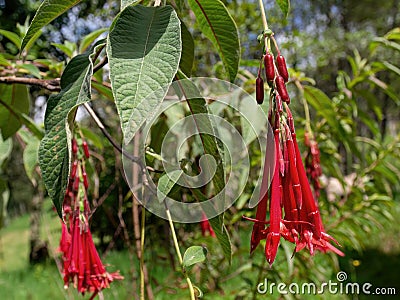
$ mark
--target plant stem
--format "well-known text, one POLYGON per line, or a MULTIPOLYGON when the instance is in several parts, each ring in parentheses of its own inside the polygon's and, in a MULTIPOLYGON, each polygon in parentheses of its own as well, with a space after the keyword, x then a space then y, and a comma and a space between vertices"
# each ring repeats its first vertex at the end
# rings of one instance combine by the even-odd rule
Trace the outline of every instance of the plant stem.
MULTIPOLYGON (((269 30, 268 24, 265 12, 264 3, 263 5, 263 0, 259 0, 259 4, 261 15, 262 20, 263 24, 264 31, 269 30)), ((268 52, 269 52, 270 47, 269 42, 270 44, 269 38, 266 36, 264 36, 265 51, 268 52)))
POLYGON ((15 77, 0 77, 0 83, 9 84, 23 84, 39 86, 48 90, 51 91, 57 92, 61 90, 60 85, 60 80, 59 78, 53 79, 39 79, 35 78, 15 77))
MULTIPOLYGON (((179 247, 179 244, 177 238, 174 226, 170 212, 168 207, 166 205, 166 213, 169 223, 173 240, 173 241, 178 258, 179 262, 182 268, 183 260, 179 247)), ((193 286, 189 277, 186 272, 185 270, 184 272, 183 272, 186 278, 186 282, 187 281, 190 293, 190 299, 192 300, 196 300, 196 299, 193 286)))
POLYGON ((140 259, 140 284, 141 296, 141 300, 144 300, 145 283, 144 264, 144 254, 143 256, 144 250, 145 230, 145 210, 143 207, 141 217, 141 231, 140 250, 140 254, 141 252, 140 259))

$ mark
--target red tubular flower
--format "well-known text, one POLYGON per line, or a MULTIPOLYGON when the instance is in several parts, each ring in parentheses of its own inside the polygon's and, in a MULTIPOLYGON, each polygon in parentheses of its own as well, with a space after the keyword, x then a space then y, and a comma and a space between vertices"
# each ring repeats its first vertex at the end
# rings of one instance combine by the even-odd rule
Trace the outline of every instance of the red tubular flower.
POLYGON ((216 236, 214 231, 211 226, 211 225, 208 220, 206 215, 203 211, 202 216, 202 221, 200 223, 201 228, 202 232, 202 235, 205 236, 207 235, 207 231, 210 235, 210 236, 214 237, 216 236))
MULTIPOLYGON (((309 149, 309 154, 306 161, 307 171, 304 167, 297 142, 292 114, 288 106, 290 102, 287 92, 284 77, 275 76, 275 89, 271 89, 270 96, 272 104, 268 112, 268 120, 274 131, 275 151, 274 155, 268 152, 266 158, 273 156, 275 160, 274 174, 270 174, 267 162, 265 162, 263 177, 260 192, 260 196, 255 219, 244 217, 246 219, 254 222, 251 238, 250 251, 252 253, 261 241, 266 238, 265 255, 268 262, 271 266, 276 258, 281 236, 288 241, 295 244, 295 253, 304 248, 308 249, 312 255, 318 250, 324 252, 331 251, 341 256, 345 254, 330 243, 333 242, 340 246, 336 240, 325 232, 317 203, 312 191, 307 176, 307 172, 312 181, 316 198, 319 194, 319 187, 318 177, 322 174, 321 169, 318 145, 314 140, 310 141, 306 134, 306 145, 309 149), (267 180, 272 177, 269 194, 267 180), (269 221, 266 221, 267 207, 269 207, 269 221)), ((280 64, 282 73, 286 74, 282 67, 284 62, 281 58, 280 64)))
POLYGON ((77 159, 78 152, 73 150, 73 162, 68 185, 63 204, 63 213, 65 218, 69 224, 69 229, 65 223, 62 223, 62 232, 59 250, 62 252, 64 285, 67 289, 70 283, 81 293, 85 294, 86 292, 93 293, 90 299, 92 299, 103 289, 109 287, 111 282, 115 280, 120 280, 124 278, 117 272, 113 273, 107 272, 98 254, 93 241, 88 222, 88 217, 90 210, 87 195, 88 182, 83 164, 83 158, 77 159), (81 168, 82 172, 76 172, 79 163, 81 168), (83 193, 83 199, 80 197, 83 193))

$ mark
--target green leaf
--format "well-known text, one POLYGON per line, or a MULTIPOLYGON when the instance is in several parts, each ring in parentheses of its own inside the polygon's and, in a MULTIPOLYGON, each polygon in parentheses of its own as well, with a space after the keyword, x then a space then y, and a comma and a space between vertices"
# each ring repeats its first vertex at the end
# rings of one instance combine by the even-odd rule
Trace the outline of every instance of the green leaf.
POLYGON ((276 0, 277 3, 285 17, 286 18, 287 18, 290 7, 290 0, 276 0))
POLYGON ((39 7, 24 38, 23 39, 21 49, 22 51, 28 43, 34 36, 36 33, 53 20, 78 3, 82 0, 44 0, 39 7))
POLYGON ((193 38, 191 34, 184 23, 182 21, 181 23, 181 27, 182 47, 182 54, 180 62, 179 67, 184 74, 189 77, 191 76, 193 66, 194 56, 194 43, 193 38))
POLYGON ((183 260, 182 264, 184 269, 197 263, 198 263, 202 262, 206 260, 207 252, 207 248, 200 246, 190 246, 185 252, 183 256, 183 260))
POLYGON ((65 41, 64 44, 52 43, 50 44, 53 46, 57 48, 65 54, 71 59, 74 54, 75 49, 76 51, 76 44, 68 41, 65 41))
MULTIPOLYGON (((61 78, 61 93, 51 96, 48 101, 45 117, 45 130, 46 134, 41 142, 39 150, 39 162, 44 183, 60 217, 62 216, 62 203, 66 189, 69 171, 71 155, 71 131, 69 123, 69 118, 80 104, 90 101, 91 96, 90 91, 90 84, 93 71, 92 53, 88 52, 74 57, 67 66, 64 71, 61 78)), ((93 53, 96 52, 97 46, 101 48, 104 44, 98 42, 94 48, 93 53)))
POLYGON ((237 27, 233 19, 224 4, 219 0, 187 0, 196 17, 196 19, 202 32, 213 44, 216 49, 229 76, 230 81, 233 82, 237 74, 240 57, 240 47, 237 27))
POLYGON ((38 163, 38 154, 40 142, 39 140, 33 137, 34 138, 31 137, 24 150, 23 155, 23 159, 25 170, 27 175, 30 180, 33 180, 34 177, 33 177, 35 169, 38 163))
POLYGON ((380 44, 386 47, 391 48, 397 51, 400 51, 400 44, 392 41, 387 40, 386 38, 378 37, 376 38, 374 38, 370 45, 370 50, 373 51, 374 51, 377 45, 380 44))
POLYGON ((28 89, 26 85, 16 84, 10 85, 0 84, 0 125, 1 133, 4 139, 6 139, 11 136, 15 134, 22 125, 19 115, 22 113, 29 114, 29 96, 28 89))
POLYGON ((388 62, 389 61, 384 61, 383 64, 386 68, 386 69, 391 71, 396 74, 396 75, 400 77, 400 68, 388 62))
POLYGON ((1 53, 0 56, 0 66, 11 66, 11 63, 6 59, 4 57, 1 53))
POLYGON ((0 35, 2 35, 8 39, 19 49, 21 48, 21 39, 16 33, 5 30, 0 29, 0 35))
POLYGON ((13 145, 12 143, 12 139, 3 140, 3 139, 0 134, 0 165, 2 165, 3 161, 9 156, 12 150, 13 145))
POLYGON ((32 47, 35 42, 39 37, 42 34, 42 30, 38 30, 27 43, 24 49, 25 49, 24 51, 24 55, 29 52, 30 48, 32 47))
POLYGON ((314 87, 310 86, 304 86, 304 94, 306 101, 312 105, 315 109, 318 114, 325 118, 330 126, 334 129, 339 126, 337 121, 336 114, 335 110, 330 98, 326 94, 320 90, 314 87))
POLYGON ((87 49, 100 35, 108 30, 108 28, 102 28, 95 31, 94 31, 87 35, 83 37, 82 41, 80 42, 79 49, 79 53, 82 53, 86 51, 87 49))
POLYGON ((41 79, 42 77, 40 73, 40 72, 39 68, 32 64, 21 64, 23 65, 19 65, 19 69, 20 68, 29 72, 29 74, 35 76, 37 78, 41 79))
POLYGON ((108 38, 107 48, 110 70, 110 76, 114 98, 118 111, 125 140, 130 140, 146 119, 152 115, 161 103, 174 76, 178 69, 181 51, 180 21, 171 6, 157 7, 146 7, 139 5, 126 7, 117 18, 108 38), (150 99, 146 99, 149 95, 153 95, 150 99))
MULTIPOLYGON (((204 154, 208 154, 213 156, 217 164, 212 182, 214 186, 213 194, 219 196, 218 204, 225 207, 225 196, 223 192, 225 185, 225 175, 223 162, 224 152, 220 140, 216 138, 219 135, 211 119, 201 118, 201 123, 199 118, 196 123, 203 148, 204 154), (201 132, 215 132, 212 134, 204 134, 201 132)), ((178 95, 183 94, 191 112, 196 119, 195 114, 204 115, 209 115, 208 107, 204 98, 191 98, 191 95, 201 95, 195 85, 190 81, 186 79, 184 74, 178 71, 177 78, 182 80, 179 80, 180 91, 176 91, 178 95)), ((231 263, 232 249, 229 235, 223 221, 223 214, 221 214, 216 217, 209 219, 210 225, 211 225, 222 248, 224 255, 231 263)), ((195 198, 200 202, 207 200, 207 198, 199 189, 191 189, 195 198)), ((204 211, 206 215, 210 213, 215 216, 215 207, 209 205, 204 211)))
POLYGON ((103 85, 103 84, 93 81, 92 82, 92 87, 100 94, 101 94, 110 100, 114 100, 112 92, 110 88, 103 85))
POLYGON ((183 173, 183 171, 181 170, 176 170, 172 171, 167 173, 169 174, 165 174, 161 176, 158 182, 157 187, 157 197, 160 203, 163 202, 170 192, 174 186, 179 180, 183 173))

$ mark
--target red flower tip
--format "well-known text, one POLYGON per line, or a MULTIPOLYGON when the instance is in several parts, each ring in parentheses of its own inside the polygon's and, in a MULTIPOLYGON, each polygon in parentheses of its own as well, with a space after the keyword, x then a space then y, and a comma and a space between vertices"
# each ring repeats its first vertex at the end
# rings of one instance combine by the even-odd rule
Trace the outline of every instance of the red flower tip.
POLYGON ((280 242, 280 233, 275 233, 269 232, 266 239, 265 254, 267 260, 270 265, 271 267, 276 257, 277 252, 280 242))

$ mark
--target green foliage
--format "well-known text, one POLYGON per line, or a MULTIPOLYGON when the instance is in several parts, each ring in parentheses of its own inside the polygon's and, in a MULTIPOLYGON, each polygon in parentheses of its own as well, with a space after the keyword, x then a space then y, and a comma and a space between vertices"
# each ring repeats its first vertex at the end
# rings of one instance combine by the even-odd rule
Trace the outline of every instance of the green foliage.
POLYGON ((194 53, 195 47, 193 38, 190 32, 184 23, 181 20, 181 31, 182 45, 182 49, 181 60, 179 66, 180 70, 187 76, 190 77, 192 72, 193 65, 194 59, 194 53))
MULTIPOLYGON (((263 276, 274 282, 320 282, 335 278, 335 272, 345 268, 368 247, 383 248, 386 241, 393 242, 386 232, 395 222, 400 190, 398 179, 400 175, 400 143, 398 114, 400 66, 400 28, 393 28, 383 36, 376 37, 376 32, 390 21, 374 19, 377 31, 368 31, 374 24, 364 18, 354 1, 333 1, 331 5, 313 0, 308 4, 292 1, 293 16, 288 15, 291 1, 278 0, 268 13, 268 22, 276 37, 291 69, 291 80, 288 85, 291 95, 298 139, 302 140, 304 134, 302 101, 309 106, 312 130, 321 150, 321 163, 325 177, 319 204, 326 228, 342 245, 347 257, 339 259, 332 255, 317 255, 313 258, 301 252, 292 258, 293 249, 283 240, 274 268, 268 270, 262 250, 249 257, 250 224, 240 221, 243 214, 251 217, 254 212, 245 206, 256 184, 257 171, 261 164, 261 152, 253 143, 255 132, 264 132, 263 119, 247 101, 240 104, 240 111, 252 116, 253 128, 236 114, 227 112, 224 117, 242 132, 249 149, 252 168, 246 189, 237 203, 226 213, 209 220, 218 240, 200 236, 198 225, 176 225, 179 240, 187 250, 183 258, 183 267, 206 295, 218 299, 234 295, 245 299, 256 298, 255 288, 263 276), (207 263, 196 265, 206 259, 208 249, 207 263)), ((128 141, 159 108, 171 81, 193 75, 221 75, 252 93, 261 50, 255 38, 262 30, 256 1, 167 1, 170 5, 151 7, 142 6, 155 1, 122 0, 119 13, 109 28, 102 28, 88 34, 78 43, 67 41, 53 45, 67 56, 69 61, 63 72, 64 62, 56 62, 46 48, 43 56, 13 56, 17 50, 27 50, 35 44, 45 48, 46 43, 38 38, 42 28, 80 1, 45 0, 41 4, 30 26, 18 26, 19 33, 26 34, 22 41, 19 34, 0 29, 2 39, 0 58, 0 77, 18 77, 45 80, 61 77, 61 93, 50 95, 46 112, 44 139, 41 127, 32 120, 29 108, 29 91, 34 98, 45 93, 37 88, 28 89, 24 86, 0 84, 0 128, 3 139, 0 145, 0 162, 6 163, 11 151, 12 135, 25 144, 23 159, 26 173, 33 183, 38 154, 43 180, 60 215, 70 162, 70 140, 78 105, 92 100, 107 130, 119 139, 118 117, 121 123, 123 138, 128 141), (100 61, 102 42, 85 53, 100 35, 108 31, 107 50, 103 62, 109 61, 110 82, 105 68, 92 75, 94 65, 100 61)), ((99 130, 83 115, 80 131, 98 151, 86 167, 91 184, 90 196, 97 209, 91 220, 93 231, 98 233, 100 246, 121 248, 128 245, 133 238, 130 194, 119 173, 120 160, 99 130)), ((166 175, 162 169, 161 145, 163 136, 173 123, 190 114, 207 113, 218 108, 198 97, 186 101, 187 107, 165 112, 152 130, 146 157, 156 171, 150 174, 157 183, 159 201, 163 201, 166 195, 189 202, 206 201, 210 193, 217 194, 222 191, 228 176, 222 162, 225 154, 219 141, 211 136, 200 133, 197 143, 189 140, 186 161, 197 172, 196 157, 199 153, 212 155, 217 163, 216 173, 206 190, 182 188, 177 184, 184 171, 180 170, 166 175)), ((164 228, 163 220, 147 215, 145 258, 149 265, 157 259, 160 274, 150 274, 151 279, 168 282, 156 296, 161 299, 170 297, 165 288, 180 286, 180 282, 171 282, 171 275, 180 280, 181 274, 165 271, 171 251, 168 235, 160 234, 164 228)), ((0 227, 4 220, 4 212, 10 195, 6 180, 0 175, 0 227)), ((388 12, 391 4, 369 1, 361 10, 388 12)), ((195 88, 184 79, 180 93, 184 94, 195 88)), ((201 124, 207 131, 217 132, 210 119, 201 124)), ((176 288, 178 297, 185 297, 180 288, 176 288)), ((124 272, 130 274, 125 257, 124 272)), ((268 102, 261 107, 266 111, 268 102)))
POLYGON ((289 13, 290 5, 290 1, 288 0, 276 0, 276 2, 279 6, 282 12, 286 18, 287 18, 287 17, 289 13))
POLYGON ((46 25, 69 9, 81 1, 79 0, 44 0, 41 4, 37 11, 27 32, 23 40, 22 39, 21 50, 22 50, 26 47, 31 40, 34 40, 35 35, 46 25))
POLYGON ((125 140, 129 141, 147 118, 151 117, 151 113, 155 112, 166 92, 178 68, 181 52, 180 22, 171 6, 159 7, 146 7, 139 5, 138 6, 128 7, 118 16, 110 32, 107 45, 107 49, 110 65, 110 77, 115 101, 118 111, 125 140), (144 100, 151 95, 149 101, 144 100))
POLYGON ((3 139, 7 139, 16 133, 21 126, 23 122, 21 119, 21 114, 29 114, 29 109, 30 103, 28 91, 27 86, 18 84, 8 85, 0 84, 0 126, 1 132, 3 139))
POLYGON ((61 78, 61 93, 51 96, 48 102, 45 119, 45 126, 46 134, 41 142, 39 150, 39 161, 42 173, 42 177, 48 192, 51 197, 59 215, 62 216, 62 204, 67 186, 69 170, 71 161, 71 130, 70 123, 78 106, 86 102, 90 101, 91 95, 90 81, 93 71, 92 55, 105 45, 99 42, 93 51, 74 57, 65 69, 61 78))
POLYGON ((205 247, 199 246, 190 246, 185 252, 183 256, 183 267, 184 269, 189 267, 195 264, 202 262, 206 260, 207 253, 207 249, 205 247))
POLYGON ((0 29, 0 34, 7 38, 14 43, 15 47, 16 45, 18 49, 21 49, 21 40, 19 36, 16 33, 0 29))
POLYGON ((240 56, 240 48, 238 34, 236 25, 230 14, 223 3, 219 0, 207 0, 203 1, 193 0, 189 0, 188 2, 196 17, 196 19, 202 32, 213 44, 222 60, 230 81, 233 82, 237 73, 240 56))

